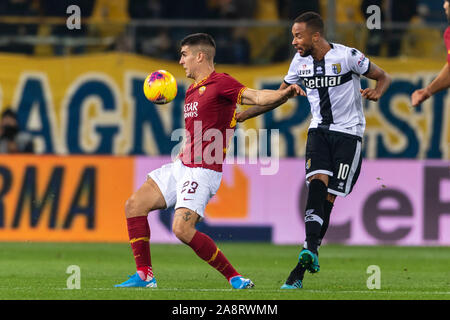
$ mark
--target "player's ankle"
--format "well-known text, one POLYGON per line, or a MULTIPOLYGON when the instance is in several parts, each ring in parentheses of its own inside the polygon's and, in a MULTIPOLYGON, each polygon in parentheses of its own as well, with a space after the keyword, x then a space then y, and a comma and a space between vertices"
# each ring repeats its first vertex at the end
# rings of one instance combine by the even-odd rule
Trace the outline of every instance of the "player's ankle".
POLYGON ((146 281, 152 278, 153 278, 153 274, 152 267, 150 266, 144 266, 142 267, 138 267, 137 270, 137 274, 140 276, 141 280, 145 280, 146 281))

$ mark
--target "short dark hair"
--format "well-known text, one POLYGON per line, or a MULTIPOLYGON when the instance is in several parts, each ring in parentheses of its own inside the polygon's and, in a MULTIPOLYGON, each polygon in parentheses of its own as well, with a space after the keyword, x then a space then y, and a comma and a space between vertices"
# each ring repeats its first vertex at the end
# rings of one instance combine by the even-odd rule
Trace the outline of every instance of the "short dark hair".
POLYGON ((207 57, 209 60, 213 61, 215 55, 216 47, 215 41, 211 35, 204 33, 197 33, 186 36, 181 42, 181 47, 186 46, 196 46, 200 47, 200 51, 204 53, 207 57))
POLYGON ((196 33, 186 36, 181 42, 181 46, 190 45, 203 45, 212 46, 215 50, 216 46, 215 41, 211 35, 204 33, 196 33))
POLYGON ((322 18, 318 13, 310 11, 311 12, 306 12, 298 16, 294 21, 294 23, 306 23, 307 27, 313 29, 315 32, 319 32, 323 37, 324 33, 324 23, 322 18))

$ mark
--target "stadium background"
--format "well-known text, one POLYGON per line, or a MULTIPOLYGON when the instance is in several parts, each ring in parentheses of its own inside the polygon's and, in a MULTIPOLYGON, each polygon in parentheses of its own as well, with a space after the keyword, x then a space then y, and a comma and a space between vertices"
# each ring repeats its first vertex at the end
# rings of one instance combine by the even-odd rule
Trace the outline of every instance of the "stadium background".
MULTIPOLYGON (((121 0, 98 1, 5 0, 0 3, 0 106, 2 111, 9 107, 17 111, 21 128, 33 135, 37 155, 0 155, 0 241, 27 241, 124 242, 128 241, 123 209, 126 199, 143 181, 147 172, 170 160, 171 151, 178 141, 171 141, 172 131, 183 126, 183 93, 190 84, 178 63, 177 42, 188 33, 206 31, 214 35, 218 43, 217 70, 231 74, 247 86, 255 88, 277 88, 287 71, 292 55, 290 28, 292 19, 304 10, 316 10, 326 18, 328 40, 359 48, 393 77, 392 85, 379 102, 364 102, 367 123, 362 174, 353 193, 348 198, 337 200, 326 242, 347 244, 450 245, 450 116, 447 91, 440 92, 417 109, 410 107, 409 94, 433 80, 446 61, 442 34, 447 25, 440 0, 418 1, 384 0, 382 31, 369 31, 360 7, 371 2, 354 0, 294 1, 283 0, 215 1, 143 1, 121 0), (165 69, 177 76, 179 95, 167 106, 155 106, 144 99, 142 83, 146 75, 157 69, 165 69), (72 4, 79 5, 83 17, 81 30, 68 30, 66 8, 72 4)), ((279 172, 275 175, 260 175, 263 164, 226 164, 221 188, 206 209, 208 219, 198 227, 219 241, 261 241, 279 244, 298 244, 303 241, 304 173, 304 148, 309 120, 309 106, 306 98, 297 98, 273 112, 239 125, 240 129, 279 129, 279 172)), ((170 233, 170 211, 150 216, 153 242, 180 243, 170 233)), ((230 153, 239 158, 245 157, 261 144, 261 139, 250 141, 241 148, 231 148, 230 153)), ((363 78, 362 87, 374 85, 363 78)))

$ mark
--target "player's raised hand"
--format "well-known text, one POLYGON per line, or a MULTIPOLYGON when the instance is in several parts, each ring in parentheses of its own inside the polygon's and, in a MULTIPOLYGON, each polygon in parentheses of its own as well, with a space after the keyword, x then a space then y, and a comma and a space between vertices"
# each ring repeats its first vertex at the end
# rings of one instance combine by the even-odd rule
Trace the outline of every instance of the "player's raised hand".
POLYGON ((413 92, 411 96, 411 102, 413 107, 416 107, 431 96, 431 94, 427 88, 422 88, 424 89, 419 89, 413 92))
POLYGON ((363 89, 360 89, 361 96, 369 100, 376 101, 377 101, 380 99, 381 95, 377 90, 370 88, 363 89))

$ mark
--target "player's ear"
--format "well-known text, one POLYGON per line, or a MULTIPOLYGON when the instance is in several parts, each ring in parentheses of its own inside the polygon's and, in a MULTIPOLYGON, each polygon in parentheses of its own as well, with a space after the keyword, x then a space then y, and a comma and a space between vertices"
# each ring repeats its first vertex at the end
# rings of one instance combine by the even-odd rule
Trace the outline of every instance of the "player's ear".
POLYGON ((201 63, 206 58, 205 54, 202 50, 198 50, 196 54, 196 59, 197 63, 201 63))
POLYGON ((313 33, 312 36, 312 41, 314 42, 318 42, 320 38, 321 37, 320 32, 317 31, 313 33))

